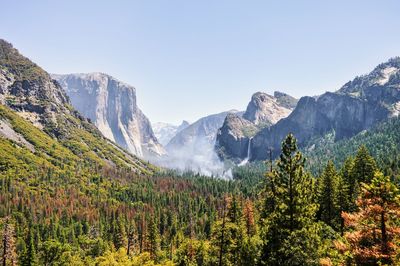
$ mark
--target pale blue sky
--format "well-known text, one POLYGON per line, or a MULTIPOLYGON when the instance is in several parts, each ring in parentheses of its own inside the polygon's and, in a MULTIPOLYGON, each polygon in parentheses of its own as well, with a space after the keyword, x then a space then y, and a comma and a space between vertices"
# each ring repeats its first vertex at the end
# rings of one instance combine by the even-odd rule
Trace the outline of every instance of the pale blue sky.
POLYGON ((253 92, 260 91, 271 93, 275 90, 280 90, 296 96, 320 94, 328 90, 335 90, 355 76, 369 72, 375 66, 391 57, 400 55, 400 1, 379 0, 303 1, 221 1, 217 0, 201 1, 146 0, 140 1, 85 1, 81 0, 55 1, 42 1, 0 0, 0 37, 12 42, 21 52, 51 73, 105 72, 136 87, 139 105, 152 122, 160 121, 178 123, 183 119, 193 121, 202 116, 231 109, 245 109, 253 92))

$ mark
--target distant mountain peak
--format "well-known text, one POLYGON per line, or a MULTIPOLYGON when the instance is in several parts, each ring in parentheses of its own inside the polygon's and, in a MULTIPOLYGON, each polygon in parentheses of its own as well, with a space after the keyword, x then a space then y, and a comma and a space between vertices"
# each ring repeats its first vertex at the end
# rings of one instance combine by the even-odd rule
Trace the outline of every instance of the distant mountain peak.
POLYGON ((341 87, 338 91, 338 93, 343 93, 358 97, 362 97, 363 91, 369 88, 374 87, 378 88, 384 86, 390 86, 399 87, 400 75, 400 57, 393 57, 387 61, 378 65, 369 73, 365 75, 358 76, 341 87))
POLYGON ((281 119, 289 115, 291 111, 287 104, 281 104, 284 97, 291 97, 285 94, 277 93, 278 97, 273 96, 263 92, 257 92, 252 95, 251 100, 248 105, 243 117, 257 125, 260 124, 270 125, 274 124, 281 119))

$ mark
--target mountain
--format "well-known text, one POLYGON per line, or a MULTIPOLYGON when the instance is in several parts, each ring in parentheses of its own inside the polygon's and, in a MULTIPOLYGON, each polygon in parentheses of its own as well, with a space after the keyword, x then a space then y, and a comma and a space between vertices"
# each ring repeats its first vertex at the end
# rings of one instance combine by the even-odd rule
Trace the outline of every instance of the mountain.
POLYGON ((228 114, 238 112, 232 109, 231 111, 210 115, 202 118, 196 121, 179 132, 170 140, 166 147, 168 152, 172 152, 182 147, 195 146, 197 142, 215 143, 216 134, 228 114))
POLYGON ((231 113, 237 113, 237 111, 233 110, 232 111, 224 112, 207 116, 200 119, 178 132, 169 142, 166 146, 166 149, 168 154, 155 162, 161 165, 182 170, 193 170, 208 175, 217 175, 215 174, 225 175, 223 163, 219 159, 214 149, 215 142, 218 129, 221 127, 226 116, 231 113))
POLYGON ((335 141, 349 138, 364 130, 367 130, 378 123, 399 115, 400 111, 400 58, 396 57, 378 66, 368 75, 357 77, 354 80, 347 83, 336 92, 328 92, 316 97, 302 97, 293 112, 286 118, 281 120, 273 126, 263 129, 254 136, 251 142, 251 160, 263 160, 267 159, 270 148, 276 156, 279 153, 281 140, 290 132, 294 134, 298 140, 298 145, 302 147, 313 138, 321 137, 330 132, 334 132, 335 141))
POLYGON ((184 120, 179 126, 174 125, 167 123, 159 122, 152 124, 152 127, 155 135, 161 144, 165 146, 177 133, 189 126, 189 122, 188 122, 184 120))
POLYGON ((87 74, 52 75, 52 78, 58 81, 64 89, 71 100, 72 105, 82 114, 94 123, 104 136, 118 144, 132 153, 138 156, 146 158, 155 155, 161 155, 165 153, 164 149, 154 134, 149 120, 137 106, 136 96, 136 92, 135 88, 116 79, 106 74, 100 73, 90 73, 87 74))
POLYGON ((10 158, 16 154, 21 154, 19 159, 28 158, 32 160, 50 164, 57 168, 66 165, 72 166, 80 162, 91 163, 95 165, 112 167, 116 166, 127 167, 137 172, 150 173, 154 170, 154 167, 129 154, 101 135, 100 131, 71 106, 68 96, 57 82, 53 80, 48 73, 27 58, 23 56, 8 42, 0 39, 0 118, 2 142, 7 148, 1 152, 9 151, 10 158), (18 147, 24 150, 17 152, 18 147))
POLYGON ((243 160, 248 160, 250 156, 252 138, 261 130, 265 128, 268 128, 289 115, 297 103, 298 100, 282 92, 275 92, 273 96, 262 92, 258 92, 253 94, 245 112, 241 116, 237 114, 231 114, 227 116, 222 126, 219 130, 217 135, 216 148, 218 155, 222 158, 227 158, 234 159, 234 161, 243 160))

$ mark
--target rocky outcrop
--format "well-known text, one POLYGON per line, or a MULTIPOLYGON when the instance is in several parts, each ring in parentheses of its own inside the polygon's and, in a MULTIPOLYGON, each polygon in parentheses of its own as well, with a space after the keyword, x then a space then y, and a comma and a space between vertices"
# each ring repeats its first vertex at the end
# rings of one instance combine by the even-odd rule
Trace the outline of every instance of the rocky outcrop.
POLYGON ((249 142, 250 138, 255 135, 258 130, 257 126, 253 123, 247 120, 236 114, 229 114, 226 118, 223 125, 219 130, 217 136, 217 142, 216 146, 218 154, 221 158, 236 158, 243 160, 247 157, 249 142))
POLYGON ((94 123, 104 136, 118 144, 134 154, 144 158, 155 155, 160 155, 164 154, 164 149, 159 143, 153 132, 151 125, 148 119, 137 106, 135 88, 116 79, 106 74, 99 73, 84 74, 52 75, 52 77, 60 83, 70 98, 73 106, 86 117, 94 123))
POLYGON ((216 147, 219 157, 226 159, 232 159, 237 162, 248 159, 252 144, 252 138, 261 130, 269 127, 275 124, 283 118, 287 117, 292 111, 297 102, 296 99, 286 94, 279 92, 275 92, 273 96, 267 94, 262 92, 256 92, 252 97, 248 105, 246 110, 242 116, 235 114, 231 114, 226 117, 223 125, 218 132, 217 136, 216 147))
POLYGON ((341 89, 336 92, 328 92, 318 97, 302 97, 293 112, 286 118, 281 120, 276 124, 268 128, 262 130, 252 139, 252 160, 262 160, 267 159, 269 150, 271 148, 276 156, 280 151, 280 144, 283 138, 290 132, 294 134, 298 140, 298 145, 301 147, 307 144, 309 140, 326 134, 333 131, 335 134, 335 140, 352 137, 363 130, 367 130, 377 123, 399 114, 400 98, 400 58, 394 58, 385 63, 380 65, 367 75, 359 77, 345 84, 341 89))
POLYGON ((33 124, 42 129, 46 129, 48 133, 54 136, 62 136, 61 128, 55 129, 59 125, 64 123, 63 119, 58 114, 75 115, 74 111, 68 109, 68 97, 59 85, 51 79, 50 75, 41 68, 27 58, 23 56, 9 43, 0 39, 0 104, 6 105, 14 110, 21 116, 31 121, 33 124), (54 131, 49 129, 54 127, 54 131))
POLYGON ((189 122, 188 122, 184 120, 179 126, 174 125, 167 123, 159 122, 152 124, 152 126, 154 133, 158 140, 163 146, 167 145, 172 138, 178 133, 182 130, 189 126, 189 122))
POLYGON ((281 119, 288 116, 292 110, 281 105, 278 101, 278 99, 273 96, 260 92, 256 92, 258 93, 253 94, 252 98, 250 102, 247 107, 246 111, 243 115, 243 118, 254 123, 256 125, 269 126, 276 123, 281 119))

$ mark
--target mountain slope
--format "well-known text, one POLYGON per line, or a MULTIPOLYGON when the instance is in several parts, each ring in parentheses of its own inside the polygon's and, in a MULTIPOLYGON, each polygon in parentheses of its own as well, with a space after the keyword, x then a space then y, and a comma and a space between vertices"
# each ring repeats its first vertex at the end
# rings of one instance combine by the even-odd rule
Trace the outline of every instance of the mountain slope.
POLYGON ((64 89, 71 100, 72 105, 82 114, 93 122, 105 137, 115 142, 137 156, 146 158, 152 155, 160 155, 165 153, 164 149, 159 143, 153 132, 151 125, 148 119, 137 106, 135 88, 127 84, 121 82, 106 74, 100 73, 89 73, 86 74, 51 75, 53 78, 58 81, 64 89))
POLYGON ((307 158, 307 163, 314 172, 319 172, 324 165, 330 160, 334 161, 336 165, 342 165, 345 159, 350 156, 354 156, 361 145, 365 145, 381 167, 384 166, 390 166, 394 168, 400 169, 400 117, 396 117, 383 122, 379 123, 368 130, 363 131, 348 139, 345 139, 335 142, 335 136, 334 132, 329 133, 322 137, 310 140, 304 148, 305 155, 307 158))
MULTIPOLYGON (((65 93, 58 83, 52 80, 49 74, 21 54, 6 41, 0 39, 0 87, 1 121, 3 125, 3 140, 23 146, 31 150, 32 156, 40 158, 45 157, 57 164, 64 163, 62 158, 56 156, 76 156, 81 160, 100 165, 127 167, 135 171, 149 174, 153 172, 154 167, 129 154, 102 136, 95 126, 90 123, 77 112, 71 105, 65 93), (22 136, 20 143, 15 142, 16 136, 22 136), (51 151, 53 147, 59 147, 59 153, 51 151)), ((71 157, 72 162, 78 158, 71 157)))

